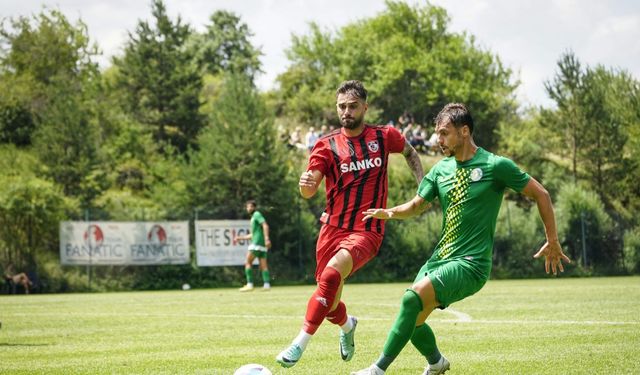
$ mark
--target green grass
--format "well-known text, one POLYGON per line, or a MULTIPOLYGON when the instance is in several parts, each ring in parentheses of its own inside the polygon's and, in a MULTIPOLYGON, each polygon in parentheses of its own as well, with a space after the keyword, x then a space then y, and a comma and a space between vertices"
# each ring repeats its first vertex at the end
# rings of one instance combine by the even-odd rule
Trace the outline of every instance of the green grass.
MULTIPOLYGON (((299 332, 308 297, 314 289, 310 286, 276 287, 270 292, 257 291, 241 295, 234 289, 88 294, 0 296, 0 374, 233 374, 235 368, 247 363, 259 363, 267 366, 276 374, 345 374, 368 365, 377 358, 398 308, 398 304, 406 284, 347 284, 343 296, 350 312, 360 318, 356 340, 358 353, 350 363, 340 361, 338 350, 338 328, 327 323, 320 328, 299 364, 287 370, 277 367, 273 357, 299 332)), ((451 306, 451 311, 436 311, 429 319, 438 339, 440 349, 452 363, 451 374, 640 374, 640 277, 491 281, 476 295, 451 306)), ((387 374, 420 374, 424 361, 409 343, 387 374)))

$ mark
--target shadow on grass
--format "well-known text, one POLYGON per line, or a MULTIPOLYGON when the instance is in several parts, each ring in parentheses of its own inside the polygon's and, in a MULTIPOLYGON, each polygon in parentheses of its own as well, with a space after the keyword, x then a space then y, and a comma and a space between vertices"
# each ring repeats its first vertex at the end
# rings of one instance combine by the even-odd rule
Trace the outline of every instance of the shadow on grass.
POLYGON ((23 344, 15 343, 4 343, 0 342, 0 347, 31 347, 48 346, 52 344, 31 344, 27 343, 23 344))

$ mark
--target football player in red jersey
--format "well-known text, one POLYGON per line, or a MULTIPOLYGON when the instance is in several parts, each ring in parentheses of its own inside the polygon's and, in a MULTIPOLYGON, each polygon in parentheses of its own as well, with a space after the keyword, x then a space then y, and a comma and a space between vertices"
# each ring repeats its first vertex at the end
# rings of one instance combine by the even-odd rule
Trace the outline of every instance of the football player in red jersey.
POLYGON ((317 288, 309 300, 302 329, 292 343, 275 358, 284 367, 291 367, 297 363, 311 338, 325 318, 340 327, 340 355, 345 362, 351 360, 355 351, 354 338, 357 319, 347 314, 346 305, 340 300, 345 279, 362 267, 377 254, 383 238, 384 221, 375 219, 364 222, 362 212, 372 208, 386 207, 387 193, 387 169, 389 153, 402 153, 419 185, 424 174, 420 159, 416 151, 393 126, 366 125, 364 118, 368 108, 366 90, 360 81, 346 81, 341 84, 336 93, 337 111, 342 127, 318 139, 311 152, 307 169, 300 177, 299 186, 301 195, 307 199, 315 195, 322 180, 326 181, 326 207, 319 220, 323 223, 316 245, 316 274, 317 288))

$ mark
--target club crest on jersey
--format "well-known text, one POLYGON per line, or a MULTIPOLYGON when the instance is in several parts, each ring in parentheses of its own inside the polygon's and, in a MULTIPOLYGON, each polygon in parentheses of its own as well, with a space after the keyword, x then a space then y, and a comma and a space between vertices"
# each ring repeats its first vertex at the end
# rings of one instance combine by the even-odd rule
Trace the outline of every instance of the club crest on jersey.
POLYGON ((378 140, 372 140, 367 143, 367 146, 370 152, 377 152, 379 149, 379 145, 377 141, 378 140))
POLYGON ((473 182, 479 181, 482 177, 483 176, 483 172, 482 169, 478 168, 476 168, 472 170, 470 177, 473 182))

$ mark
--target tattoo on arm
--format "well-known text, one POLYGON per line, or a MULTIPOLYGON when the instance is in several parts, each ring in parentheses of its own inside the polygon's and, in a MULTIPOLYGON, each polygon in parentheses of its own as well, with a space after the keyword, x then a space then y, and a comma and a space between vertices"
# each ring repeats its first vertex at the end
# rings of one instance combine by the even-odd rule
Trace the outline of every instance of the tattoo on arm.
POLYGON ((420 183, 424 176, 424 173, 420 158, 416 150, 405 140, 405 147, 402 153, 418 184, 420 183))

